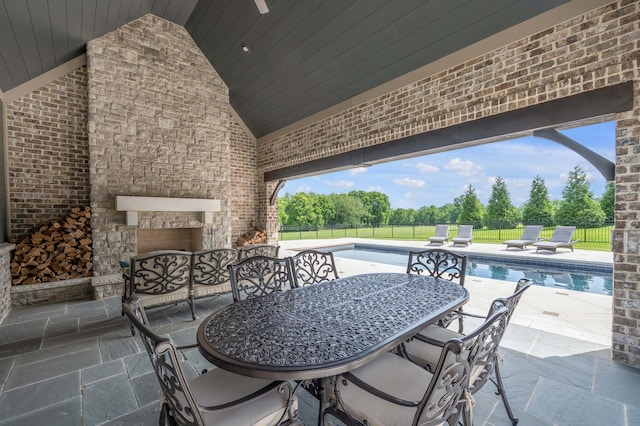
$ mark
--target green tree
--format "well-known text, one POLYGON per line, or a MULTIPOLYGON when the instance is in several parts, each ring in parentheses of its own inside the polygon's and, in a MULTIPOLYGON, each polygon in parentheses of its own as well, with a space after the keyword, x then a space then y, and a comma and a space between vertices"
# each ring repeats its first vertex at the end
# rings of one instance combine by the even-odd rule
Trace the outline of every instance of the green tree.
POLYGON ((470 184, 462 198, 462 202, 460 214, 457 222, 460 224, 472 225, 476 228, 482 228, 483 207, 478 198, 474 188, 470 184))
POLYGON ((286 206, 285 211, 289 218, 288 222, 290 225, 313 226, 324 226, 324 218, 321 206, 315 193, 298 193, 293 195, 286 206))
POLYGON ((277 203, 278 209, 278 223, 281 225, 287 225, 289 220, 288 216, 285 210, 288 203, 291 197, 287 192, 283 197, 278 197, 277 203))
POLYGON ((456 207, 454 211, 454 204, 449 203, 442 206, 436 208, 436 211, 434 217, 434 224, 445 224, 456 223, 457 218, 459 215, 459 208, 456 207))
POLYGON ((600 205, 604 213, 607 220, 614 220, 615 202, 615 184, 613 181, 609 181, 606 186, 605 191, 600 200, 600 205))
POLYGON ((485 210, 483 219, 486 226, 491 229, 496 229, 500 226, 504 228, 513 228, 519 223, 520 219, 519 211, 511 202, 509 193, 504 179, 500 177, 496 177, 495 181, 492 187, 492 192, 485 210))
POLYGON ((365 219, 366 223, 375 226, 388 225, 391 212, 390 202, 387 195, 376 191, 367 192, 359 190, 349 192, 348 195, 358 197, 362 202, 368 211, 368 215, 365 219))
POLYGON ((336 211, 333 198, 331 195, 327 195, 317 194, 316 197, 317 204, 323 218, 324 225, 335 224, 335 219, 336 211))
POLYGON ((554 208, 553 204, 549 201, 547 188, 544 180, 538 174, 532 182, 529 199, 523 207, 522 214, 523 222, 526 224, 541 224, 539 225, 549 226, 553 225, 553 218, 554 208))
POLYGON ((367 210, 360 199, 357 197, 348 196, 347 194, 331 194, 330 196, 334 211, 334 220, 331 224, 342 224, 354 226, 358 226, 363 223, 363 219, 368 214, 367 210))
POLYGON ((416 216, 416 211, 411 208, 408 209, 399 208, 391 210, 390 223, 396 225, 403 225, 414 224, 416 216))
POLYGON ((434 205, 428 206, 423 206, 418 209, 416 213, 416 217, 415 222, 416 224, 425 225, 432 225, 436 223, 435 220, 437 209, 434 205))
POLYGON ((557 225, 572 225, 585 223, 589 225, 599 225, 604 221, 605 215, 600 206, 594 199, 588 183, 587 176, 580 166, 576 166, 569 174, 568 180, 562 192, 563 198, 555 214, 554 218, 557 225))

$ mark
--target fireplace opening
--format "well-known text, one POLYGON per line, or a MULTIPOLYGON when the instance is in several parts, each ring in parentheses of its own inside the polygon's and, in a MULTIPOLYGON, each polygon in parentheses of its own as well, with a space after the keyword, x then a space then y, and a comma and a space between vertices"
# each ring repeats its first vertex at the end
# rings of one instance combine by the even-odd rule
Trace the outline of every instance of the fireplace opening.
POLYGON ((137 253, 142 254, 158 250, 180 250, 196 252, 202 249, 202 228, 164 228, 162 229, 137 229, 137 253))

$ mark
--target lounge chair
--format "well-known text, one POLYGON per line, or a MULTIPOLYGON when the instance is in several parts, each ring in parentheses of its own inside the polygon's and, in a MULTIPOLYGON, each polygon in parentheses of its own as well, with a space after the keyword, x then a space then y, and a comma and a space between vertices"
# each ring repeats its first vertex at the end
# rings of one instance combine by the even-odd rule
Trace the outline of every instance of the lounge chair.
POLYGON ((540 236, 543 226, 541 225, 527 225, 524 230, 520 239, 516 240, 508 240, 503 243, 507 245, 506 249, 508 250, 510 247, 514 247, 522 249, 526 248, 527 245, 530 245, 541 240, 540 236))
POLYGON ((466 246, 472 243, 472 237, 473 225, 458 225, 458 232, 457 237, 452 239, 452 245, 462 245, 466 246))
POLYGON ((430 245, 436 243, 442 245, 450 239, 448 234, 449 230, 449 225, 436 225, 435 235, 430 237, 429 238, 430 245))
POLYGON ((557 226, 554 231, 549 241, 541 241, 531 244, 536 247, 536 253, 540 250, 547 250, 555 253, 557 248, 570 248, 573 252, 573 245, 580 240, 572 239, 576 228, 575 226, 557 226))

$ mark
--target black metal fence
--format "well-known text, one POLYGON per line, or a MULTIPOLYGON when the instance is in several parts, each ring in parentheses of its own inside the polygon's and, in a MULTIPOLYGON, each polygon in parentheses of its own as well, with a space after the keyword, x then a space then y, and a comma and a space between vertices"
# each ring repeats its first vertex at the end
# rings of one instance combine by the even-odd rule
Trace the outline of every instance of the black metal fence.
MULTIPOLYGON (((333 225, 324 227, 312 226, 280 225, 280 240, 307 239, 348 238, 346 237, 409 240, 426 240, 435 233, 435 225, 394 224, 379 226, 363 225, 359 226, 345 225, 333 225)), ((610 244, 613 227, 613 221, 603 223, 592 223, 584 222, 573 224, 565 224, 576 226, 574 237, 582 243, 593 243, 610 244)), ((502 227, 498 224, 490 228, 474 228, 473 233, 474 241, 494 242, 498 243, 509 239, 519 239, 524 229, 524 225, 513 227, 502 227)), ((541 237, 550 239, 555 226, 543 227, 541 237)), ((457 224, 450 224, 449 233, 452 238, 457 234, 457 224)))

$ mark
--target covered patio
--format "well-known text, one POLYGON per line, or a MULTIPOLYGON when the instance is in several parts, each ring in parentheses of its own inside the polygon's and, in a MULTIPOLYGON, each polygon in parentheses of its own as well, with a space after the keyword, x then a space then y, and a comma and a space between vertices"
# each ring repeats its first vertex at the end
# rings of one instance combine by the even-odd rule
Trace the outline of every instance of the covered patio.
MULTIPOLYGON (((117 425, 156 425, 158 417, 158 385, 138 336, 131 337, 127 321, 121 316, 120 299, 116 297, 95 301, 79 301, 13 309, 0 327, 0 371, 4 384, 0 397, 0 425, 48 425, 52 424, 117 425)), ((640 390, 640 374, 637 369, 623 366, 611 361, 607 334, 597 324, 603 317, 595 312, 607 311, 610 296, 587 297, 558 295, 556 290, 542 287, 526 294, 517 309, 501 346, 504 360, 501 366, 509 399, 522 425, 564 425, 568 424, 632 426, 640 421, 640 404, 636 396, 640 390), (572 317, 582 323, 582 330, 567 326, 572 317), (546 309, 560 310, 556 316, 542 313, 546 309), (568 307, 567 298, 578 298, 568 307), (593 313, 576 312, 582 309, 593 313)), ((168 334, 180 344, 193 343, 197 326, 206 315, 231 301, 230 294, 216 300, 198 300, 197 305, 198 319, 193 322, 184 306, 160 308, 149 311, 151 323, 161 332, 168 334)), ((511 425, 500 400, 490 383, 475 398, 474 425, 511 425)), ((491 297, 508 294, 512 289, 510 284, 487 279, 471 279, 466 284, 473 296, 465 310, 483 314, 491 297)), ((339 258, 337 267, 342 275, 374 270, 393 272, 398 268, 339 258)), ((305 391, 300 392, 300 415, 305 424, 315 424, 317 419, 317 401, 305 391)), ((213 366, 201 357, 197 349, 186 351, 185 363, 191 376, 213 366)), ((291 242, 283 247, 285 255, 294 252, 287 249, 311 244, 307 242, 291 242)), ((475 247, 483 252, 492 253, 491 247, 475 247)), ((577 251, 575 260, 589 254, 577 251)))
MULTIPOLYGON (((612 241, 614 283, 609 328, 595 340, 514 321, 504 342, 507 389, 524 424, 632 424, 640 422, 637 400, 640 362, 640 296, 638 208, 640 117, 640 2, 629 0, 422 2, 326 2, 266 1, 269 12, 262 15, 252 0, 126 2, 111 0, 6 2, 0 10, 0 141, 2 149, 0 202, 0 388, 0 424, 149 424, 157 422, 157 389, 141 346, 128 336, 127 322, 120 316, 120 261, 143 252, 170 230, 178 233, 169 248, 194 250, 232 246, 247 229, 264 227, 268 243, 278 243, 277 196, 288 179, 480 144, 603 121, 616 121, 616 215, 612 241), (80 206, 87 206, 91 219, 92 268, 86 300, 17 307, 12 297, 12 241, 80 206), (135 208, 119 205, 119 197, 135 197, 135 208), (184 208, 176 199, 193 199, 195 208, 184 208), (96 291, 95 283, 107 281, 110 291, 96 291), (154 208, 138 207, 151 198, 154 208)), ((185 310, 156 309, 151 321, 179 341, 190 342, 198 322, 188 321, 185 310)), ((477 424, 508 424, 503 411, 489 387, 477 399, 477 424)), ((198 303, 199 317, 231 301, 228 296, 198 303)), ((195 375, 205 365, 196 350, 187 356, 195 375)), ((313 424, 314 409, 304 405, 302 416, 313 424)), ((472 295, 471 306, 489 296, 484 286, 482 297, 472 295)))

